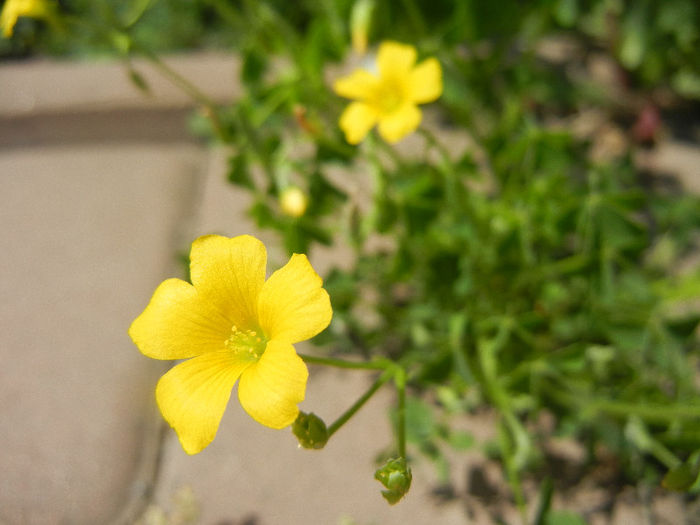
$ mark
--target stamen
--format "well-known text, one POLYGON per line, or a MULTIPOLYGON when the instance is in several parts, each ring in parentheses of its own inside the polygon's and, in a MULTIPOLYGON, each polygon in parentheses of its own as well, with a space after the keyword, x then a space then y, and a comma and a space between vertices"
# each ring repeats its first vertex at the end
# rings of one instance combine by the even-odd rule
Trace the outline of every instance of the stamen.
POLYGON ((262 334, 255 330, 242 330, 234 325, 231 330, 231 334, 225 343, 226 348, 235 353, 240 357, 248 358, 256 361, 263 355, 267 341, 262 334))

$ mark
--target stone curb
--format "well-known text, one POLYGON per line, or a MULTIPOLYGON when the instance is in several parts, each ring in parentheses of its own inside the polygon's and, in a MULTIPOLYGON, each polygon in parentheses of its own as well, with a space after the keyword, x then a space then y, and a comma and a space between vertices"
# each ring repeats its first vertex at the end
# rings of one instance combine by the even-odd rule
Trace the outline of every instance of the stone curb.
MULTIPOLYGON (((5 118, 48 113, 70 113, 100 110, 105 111, 129 108, 133 109, 176 108, 188 107, 193 105, 189 96, 163 76, 147 61, 140 59, 132 61, 133 67, 144 79, 149 87, 149 93, 144 93, 130 80, 127 67, 123 62, 108 60, 97 62, 60 62, 38 59, 24 62, 0 64, 0 118, 5 118)), ((240 61, 234 55, 214 52, 204 52, 195 54, 167 56, 163 61, 192 83, 215 102, 229 101, 240 93, 239 78, 240 61)))

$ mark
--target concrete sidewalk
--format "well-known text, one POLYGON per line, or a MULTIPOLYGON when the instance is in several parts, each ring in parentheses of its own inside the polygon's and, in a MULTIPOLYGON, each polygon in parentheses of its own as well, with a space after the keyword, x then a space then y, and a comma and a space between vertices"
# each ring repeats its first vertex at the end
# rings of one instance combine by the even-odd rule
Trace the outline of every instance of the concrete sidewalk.
POLYGON ((200 166, 206 163, 206 151, 190 144, 166 145, 133 145, 115 148, 108 145, 86 148, 80 146, 3 151, 0 157, 3 190, 0 194, 0 216, 4 254, 0 267, 3 276, 0 282, 3 365, 0 369, 0 440, 3 444, 0 462, 0 516, 9 523, 107 523, 128 500, 143 454, 154 454, 143 447, 153 420, 152 387, 164 364, 145 360, 135 351, 125 331, 135 313, 148 301, 149 289, 165 274, 181 273, 172 254, 184 244, 181 227, 192 212, 193 196, 201 183, 200 166))

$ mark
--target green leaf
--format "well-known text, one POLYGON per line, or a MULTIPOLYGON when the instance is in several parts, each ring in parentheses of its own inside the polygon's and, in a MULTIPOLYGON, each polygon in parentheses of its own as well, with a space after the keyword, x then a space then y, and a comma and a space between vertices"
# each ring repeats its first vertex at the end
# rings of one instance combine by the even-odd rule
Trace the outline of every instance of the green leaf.
POLYGON ((533 525, 544 525, 545 521, 550 514, 552 494, 553 494, 553 484, 551 478, 547 477, 543 481, 540 486, 539 495, 539 501, 533 525))
POLYGON ((312 217, 318 215, 323 215, 331 212, 337 209, 339 203, 344 202, 347 198, 346 194, 340 190, 326 179, 322 172, 316 171, 309 176, 309 206, 307 211, 307 215, 312 217))
POLYGON ((236 154, 229 158, 228 180, 233 184, 251 189, 254 189, 254 184, 252 179, 250 176, 250 171, 247 156, 244 154, 236 154))
POLYGON ((629 69, 635 69, 640 66, 645 55, 647 38, 646 17, 646 10, 642 1, 632 5, 631 9, 623 25, 623 32, 622 41, 619 54, 619 58, 623 65, 629 69))
POLYGON ((123 19, 123 25, 127 28, 135 24, 143 15, 150 6, 153 0, 135 0, 128 8, 127 12, 123 19))
POLYGON ((568 511, 553 511, 549 513, 544 521, 544 525, 587 525, 587 522, 579 514, 568 511))
POLYGON ((433 409, 431 406, 419 399, 411 397, 406 400, 406 437, 409 442, 419 444, 429 439, 435 435, 437 429, 433 409))
POLYGON ((666 321, 668 329, 676 336, 685 339, 691 337, 695 332, 700 322, 700 314, 694 313, 692 314, 688 314, 682 317, 666 321))
POLYGON ((679 465, 668 472, 664 477, 662 481, 662 486, 669 490, 684 492, 689 490, 697 480, 699 472, 697 466, 694 467, 686 462, 679 465))
POLYGON ((354 157, 358 150, 358 146, 353 146, 345 143, 341 134, 336 130, 332 130, 333 137, 329 138, 322 136, 318 137, 316 143, 316 160, 319 162, 339 162, 343 164, 348 164, 354 157))
POLYGON ((700 451, 696 451, 683 463, 671 469, 666 475, 662 481, 662 486, 670 490, 688 492, 688 491, 697 492, 700 484, 700 451))
POLYGON ((559 0, 555 9, 555 16, 557 20, 562 26, 569 27, 573 26, 578 16, 578 0, 559 0))
POLYGON ((279 222, 275 217, 270 208, 264 201, 260 200, 255 203, 249 210, 249 215, 256 220, 259 227, 271 227, 276 228, 279 226, 279 222))
POLYGON ((683 69, 678 72, 672 77, 671 82, 674 88, 682 95, 689 98, 700 99, 700 75, 688 68, 689 69, 683 69))
POLYGON ((448 434, 448 438, 447 440, 451 447, 459 451, 469 450, 473 447, 475 443, 475 439, 473 435, 469 432, 463 431, 453 431, 448 434))
POLYGON ((256 49, 248 49, 244 51, 243 56, 241 72, 241 78, 244 83, 251 86, 258 85, 267 69, 267 59, 265 54, 261 53, 256 49))
POLYGON ((134 69, 130 67, 129 70, 129 77, 132 83, 141 91, 146 94, 151 94, 150 86, 145 79, 139 72, 134 69))

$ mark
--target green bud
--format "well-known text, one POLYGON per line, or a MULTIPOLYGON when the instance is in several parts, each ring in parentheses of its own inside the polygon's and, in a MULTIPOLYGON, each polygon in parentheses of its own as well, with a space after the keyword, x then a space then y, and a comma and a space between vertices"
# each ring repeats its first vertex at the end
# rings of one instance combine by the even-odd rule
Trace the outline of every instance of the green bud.
POLYGON ((410 489, 412 478, 411 470, 408 466, 405 458, 401 457, 396 459, 391 459, 382 467, 377 470, 374 477, 388 490, 382 490, 382 496, 392 505, 396 504, 410 489))
POLYGON ((312 413, 300 412, 292 427, 293 434, 297 437, 299 443, 303 448, 310 449, 322 449, 325 445, 329 438, 327 428, 324 422, 319 417, 312 413))
POLYGON ((124 55, 128 55, 131 50, 132 46, 132 42, 131 37, 126 33, 121 31, 113 30, 109 34, 112 44, 120 54, 124 55))
POLYGON ((350 27, 351 31, 352 47, 355 52, 361 55, 365 53, 367 49, 369 29, 375 4, 375 0, 357 0, 353 6, 351 13, 350 27))

